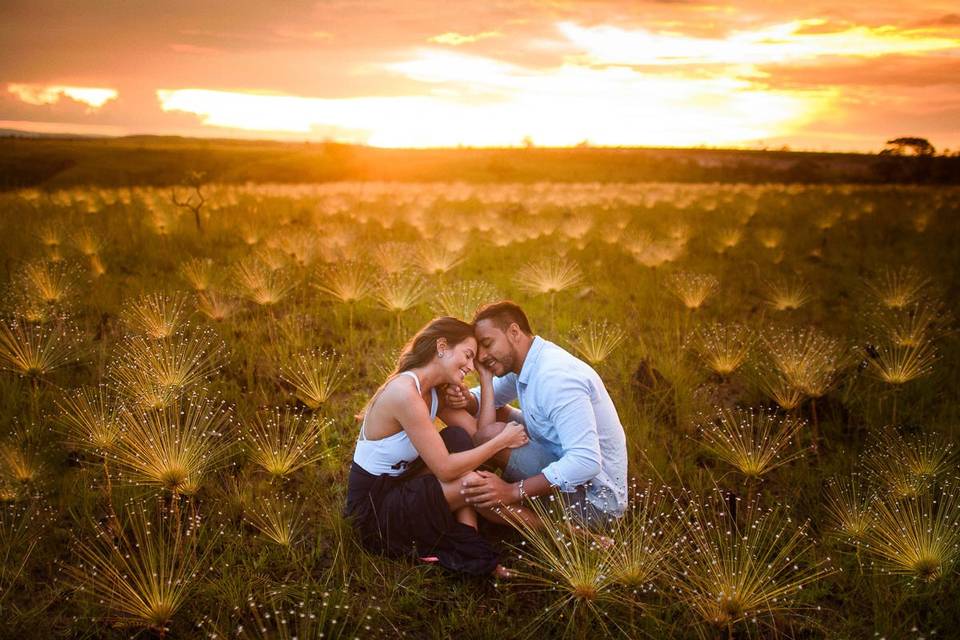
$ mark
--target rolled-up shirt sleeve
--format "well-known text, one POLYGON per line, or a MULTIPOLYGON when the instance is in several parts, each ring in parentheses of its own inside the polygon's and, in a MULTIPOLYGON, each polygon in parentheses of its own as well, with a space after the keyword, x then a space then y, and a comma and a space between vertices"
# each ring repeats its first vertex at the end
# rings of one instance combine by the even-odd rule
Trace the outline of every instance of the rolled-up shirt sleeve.
POLYGON ((555 381, 556 389, 551 391, 552 400, 548 412, 548 418, 555 427, 563 453, 559 459, 545 467, 542 472, 549 482, 564 492, 574 492, 577 486, 584 484, 595 478, 601 472, 601 455, 598 430, 589 387, 587 381, 572 378, 555 381))
MULTIPOLYGON (((518 394, 517 389, 517 375, 512 372, 505 376, 493 378, 494 400, 495 407, 498 408, 505 406, 517 398, 518 394)), ((476 399, 479 411, 481 391, 479 386, 469 389, 476 399)))

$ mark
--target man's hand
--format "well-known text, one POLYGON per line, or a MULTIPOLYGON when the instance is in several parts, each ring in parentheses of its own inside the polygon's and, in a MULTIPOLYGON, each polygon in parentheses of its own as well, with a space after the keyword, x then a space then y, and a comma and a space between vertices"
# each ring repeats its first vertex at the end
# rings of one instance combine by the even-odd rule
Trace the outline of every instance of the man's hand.
POLYGON ((470 505, 481 508, 492 508, 498 506, 513 504, 520 501, 519 488, 511 483, 507 483, 494 473, 480 470, 474 473, 480 478, 473 478, 463 481, 461 491, 465 498, 465 502, 470 505))

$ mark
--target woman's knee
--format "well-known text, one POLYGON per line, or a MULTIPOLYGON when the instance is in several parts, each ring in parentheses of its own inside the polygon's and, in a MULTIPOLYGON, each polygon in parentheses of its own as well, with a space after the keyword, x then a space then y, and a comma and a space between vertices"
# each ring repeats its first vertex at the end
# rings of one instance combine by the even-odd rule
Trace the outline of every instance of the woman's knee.
POLYGON ((474 448, 474 441, 463 427, 454 426, 448 426, 439 432, 449 453, 459 453, 474 448))
POLYGON ((505 422, 494 422, 484 426, 479 427, 473 439, 476 445, 483 444, 488 441, 499 435, 505 426, 505 422))

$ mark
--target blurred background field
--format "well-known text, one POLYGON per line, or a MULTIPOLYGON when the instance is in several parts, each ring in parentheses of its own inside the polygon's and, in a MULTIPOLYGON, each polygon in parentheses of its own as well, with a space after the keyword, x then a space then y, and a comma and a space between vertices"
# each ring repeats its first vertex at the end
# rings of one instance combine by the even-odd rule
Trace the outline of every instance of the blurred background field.
POLYGON ((297 174, 315 156, 278 151, 255 162, 218 165, 217 154, 120 146, 91 161, 98 143, 53 141, 5 143, 2 162, 27 167, 6 185, 43 184, 0 193, 4 294, 0 349, 0 499, 0 623, 7 637, 465 637, 833 637, 950 637, 959 622, 960 505, 957 501, 958 350, 956 335, 959 191, 954 186, 878 184, 874 167, 843 184, 789 184, 795 161, 747 170, 740 160, 680 179, 686 159, 628 155, 636 165, 614 162, 617 150, 466 151, 460 172, 425 152, 364 151, 327 144, 310 152, 329 159, 297 174), (627 433, 635 505, 623 521, 610 526, 611 548, 573 532, 562 519, 546 533, 502 531, 504 562, 522 573, 516 581, 466 580, 431 567, 366 554, 340 515, 359 411, 390 369, 403 341, 435 314, 470 316, 477 305, 507 296, 524 306, 536 332, 589 360, 607 384, 627 433), (441 168, 461 181, 435 180, 441 168))

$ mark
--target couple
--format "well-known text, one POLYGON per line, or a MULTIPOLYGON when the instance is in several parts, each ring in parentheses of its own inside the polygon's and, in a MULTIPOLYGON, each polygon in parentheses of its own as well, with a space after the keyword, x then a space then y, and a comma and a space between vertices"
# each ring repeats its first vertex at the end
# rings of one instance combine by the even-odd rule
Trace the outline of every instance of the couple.
POLYGON ((499 507, 510 505, 513 515, 537 525, 537 518, 522 502, 559 488, 571 515, 589 526, 623 515, 627 501, 627 463, 625 435, 614 406, 599 376, 590 366, 553 343, 534 335, 522 308, 506 300, 481 308, 471 324, 451 317, 435 318, 419 331, 403 349, 394 371, 366 404, 349 476, 345 515, 351 519, 366 549, 394 556, 410 556, 470 574, 508 576, 491 544, 478 533, 478 516, 502 524, 499 507), (462 380, 475 369, 481 382, 479 388, 467 389, 462 380), (502 476, 478 469, 482 465, 502 469, 502 476), (447 426, 438 432, 434 422, 437 417, 447 426), (507 405, 518 399, 520 411, 507 405))

